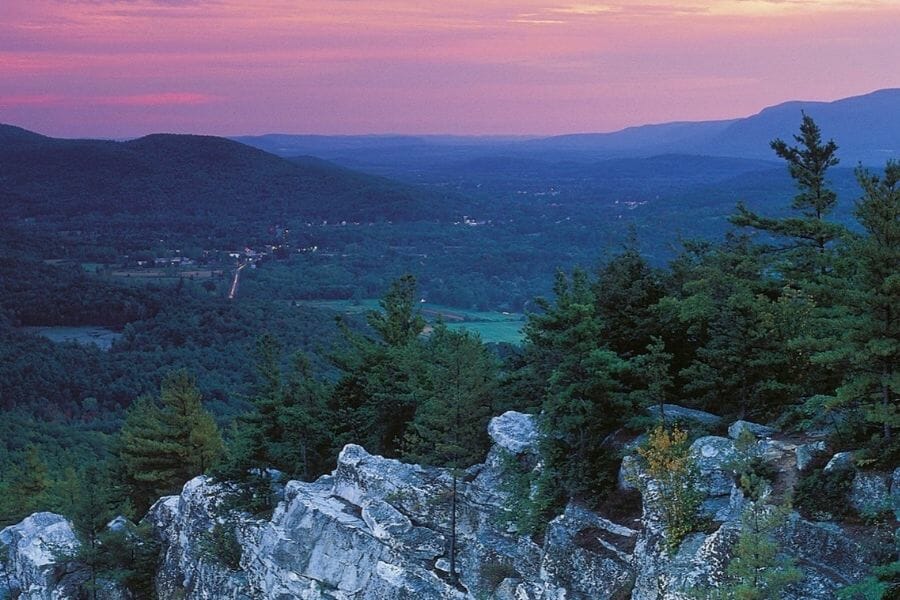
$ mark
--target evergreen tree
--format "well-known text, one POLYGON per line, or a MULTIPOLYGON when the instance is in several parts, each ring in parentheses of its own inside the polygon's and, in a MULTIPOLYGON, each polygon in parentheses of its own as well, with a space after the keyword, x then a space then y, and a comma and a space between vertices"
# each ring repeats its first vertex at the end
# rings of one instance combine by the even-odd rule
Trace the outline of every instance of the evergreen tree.
POLYGON ((803 576, 802 571, 796 567, 793 559, 783 553, 775 537, 776 530, 783 525, 790 511, 789 507, 772 506, 759 501, 749 501, 742 514, 740 533, 734 549, 734 554, 726 569, 727 579, 724 585, 714 590, 707 590, 703 597, 736 600, 779 600, 784 597, 785 588, 801 580, 803 576))
POLYGON ((367 320, 371 328, 376 331, 385 345, 390 346, 403 346, 416 338, 426 325, 422 316, 414 310, 416 299, 416 280, 414 276, 407 274, 394 281, 385 297, 380 300, 381 311, 370 311, 367 316, 367 320))
POLYGON ((803 371, 801 362, 789 348, 790 340, 798 335, 806 321, 807 302, 789 290, 780 290, 764 276, 758 250, 743 237, 730 236, 722 247, 704 254, 683 283, 679 296, 667 298, 660 302, 660 313, 665 320, 677 319, 684 324, 688 337, 696 347, 692 363, 679 372, 683 392, 699 399, 701 407, 743 416, 769 417, 795 398, 803 371))
POLYGON ((660 422, 664 427, 666 423, 665 405, 673 383, 673 378, 670 371, 673 355, 665 351, 665 344, 661 338, 653 336, 651 343, 646 348, 647 352, 635 357, 630 361, 629 368, 637 372, 644 385, 633 393, 638 405, 653 409, 653 413, 658 413, 660 422))
POLYGON ((621 426, 631 410, 631 402, 622 381, 627 362, 602 344, 602 326, 590 280, 583 271, 575 270, 570 282, 563 273, 558 273, 554 289, 555 304, 539 298, 538 304, 544 312, 530 315, 525 328, 528 342, 533 345, 540 369, 545 375, 547 383, 539 424, 544 433, 541 442, 541 452, 546 466, 558 481, 557 490, 567 496, 580 498, 590 503, 599 501, 612 483, 616 455, 609 443, 612 433, 621 426))
POLYGON ((494 362, 478 337, 466 332, 453 332, 440 322, 435 328, 425 348, 427 356, 422 398, 405 439, 405 458, 410 461, 450 468, 452 477, 450 517, 450 577, 455 582, 458 576, 456 564, 457 548, 457 501, 458 479, 461 469, 483 460, 488 444, 486 433, 487 422, 491 415, 491 399, 496 386, 496 372, 494 362))
POLYGON ((223 444, 218 428, 210 415, 202 406, 200 393, 191 377, 184 370, 168 375, 161 385, 160 405, 147 398, 137 400, 128 411, 119 439, 119 458, 122 464, 124 478, 136 510, 141 514, 158 496, 176 492, 188 479, 204 472, 214 465, 223 452, 223 444))
POLYGON ((107 530, 107 524, 116 516, 118 507, 109 474, 103 465, 88 464, 83 471, 79 488, 70 516, 76 532, 80 539, 81 545, 73 558, 88 568, 89 578, 83 587, 90 599, 95 600, 100 586, 99 580, 112 558, 102 539, 107 530))
POLYGON ((844 234, 845 228, 827 219, 833 211, 837 201, 836 193, 828 187, 826 177, 828 169, 838 164, 837 146, 833 140, 823 143, 820 129, 809 115, 803 114, 799 135, 793 136, 797 146, 791 146, 779 139, 774 140, 771 145, 776 154, 787 162, 789 171, 800 192, 793 198, 792 207, 801 216, 778 219, 762 217, 748 210, 743 204, 739 204, 737 214, 732 217, 732 222, 740 226, 750 227, 787 240, 789 245, 781 250, 787 251, 791 264, 783 265, 788 275, 796 278, 821 282, 818 277, 826 274, 832 265, 829 250, 830 245, 844 234))
POLYGON ((258 337, 256 346, 257 358, 256 367, 259 383, 252 398, 253 409, 239 417, 229 449, 228 464, 225 470, 230 478, 241 480, 270 468, 280 468, 274 448, 283 442, 283 432, 279 417, 283 404, 283 385, 281 369, 282 346, 275 336, 267 333, 258 337))
POLYGON ((293 366, 283 393, 284 401, 278 416, 280 426, 284 433, 282 442, 275 448, 276 463, 283 466, 290 474, 304 480, 311 480, 333 467, 334 457, 334 435, 335 423, 327 405, 328 395, 327 387, 313 377, 309 366, 309 362, 302 353, 294 354, 293 366))
POLYGON ((896 428, 900 425, 900 320, 900 203, 900 162, 888 162, 883 178, 875 176, 862 169, 857 170, 857 177, 864 194, 856 208, 856 216, 865 229, 865 235, 853 241, 848 253, 855 268, 843 289, 846 312, 834 321, 833 329, 840 333, 833 337, 834 344, 815 355, 816 360, 844 373, 844 378, 833 394, 821 396, 811 406, 828 411, 845 410, 858 413, 862 418, 851 422, 867 422, 876 426, 881 448, 874 454, 887 465, 895 464, 900 449, 894 441, 896 428))
POLYGON ((801 371, 804 375, 803 386, 811 395, 829 393, 839 383, 840 373, 829 368, 828 364, 811 362, 811 356, 828 348, 834 342, 834 324, 842 315, 842 299, 845 280, 837 269, 839 265, 838 242, 848 237, 847 228, 831 219, 837 200, 835 192, 829 187, 827 179, 828 169, 838 164, 836 144, 831 140, 823 142, 820 129, 811 117, 803 114, 799 135, 794 136, 795 146, 777 139, 771 144, 777 155, 785 160, 799 190, 791 205, 795 215, 783 218, 761 217, 740 204, 731 220, 736 225, 753 229, 773 237, 777 244, 762 246, 767 262, 763 265, 767 273, 774 274, 797 293, 801 294, 811 306, 807 319, 809 326, 787 341, 786 347, 800 360, 805 361, 801 371))
POLYGON ((654 313, 653 308, 663 295, 663 287, 658 273, 651 269, 639 251, 633 229, 623 252, 614 258, 600 270, 593 287, 598 316, 602 325, 602 336, 606 346, 624 358, 632 357, 642 353, 651 342, 652 337, 660 333, 658 319, 654 313))
POLYGON ((416 381, 420 378, 423 368, 421 342, 418 335, 424 330, 425 321, 415 309, 415 278, 408 274, 393 282, 381 304, 381 311, 371 311, 367 318, 369 325, 378 334, 375 339, 352 332, 342 323, 343 332, 350 346, 349 350, 333 357, 334 363, 343 373, 335 388, 332 398, 333 407, 343 425, 341 435, 342 441, 362 444, 370 451, 389 456, 399 456, 406 428, 413 417, 418 402, 416 381))
POLYGON ((4 501, 0 503, 0 517, 6 523, 14 523, 35 512, 42 510, 48 510, 52 503, 51 492, 51 482, 47 466, 40 448, 33 444, 29 444, 25 449, 14 468, 11 479, 5 490, 4 501))

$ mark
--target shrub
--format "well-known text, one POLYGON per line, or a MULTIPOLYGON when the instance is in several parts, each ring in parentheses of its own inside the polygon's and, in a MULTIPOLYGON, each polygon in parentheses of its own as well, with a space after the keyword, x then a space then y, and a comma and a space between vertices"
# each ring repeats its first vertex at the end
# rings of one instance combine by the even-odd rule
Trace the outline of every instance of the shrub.
POLYGON ((698 529, 701 523, 697 514, 702 498, 696 487, 696 466, 690 453, 688 431, 676 427, 668 431, 661 425, 650 432, 647 443, 638 449, 638 453, 645 462, 647 474, 656 481, 659 488, 659 501, 666 527, 666 547, 670 553, 674 553, 686 535, 698 529))
POLYGON ((853 513, 849 500, 849 495, 854 475, 854 469, 841 469, 828 472, 821 470, 814 470, 800 480, 796 487, 796 506, 803 516, 819 520, 828 520, 852 517, 853 513))
POLYGON ((502 489, 509 495, 510 503, 507 509, 508 519, 520 533, 531 536, 536 541, 542 536, 549 521, 564 507, 566 499, 562 493, 561 488, 551 470, 547 467, 534 471, 532 465, 521 465, 512 454, 505 452, 501 455, 504 474, 502 489))
POLYGON ((201 548, 206 555, 211 557, 232 571, 240 570, 240 561, 242 553, 242 549, 236 535, 235 524, 226 521, 225 523, 216 523, 201 542, 201 548))

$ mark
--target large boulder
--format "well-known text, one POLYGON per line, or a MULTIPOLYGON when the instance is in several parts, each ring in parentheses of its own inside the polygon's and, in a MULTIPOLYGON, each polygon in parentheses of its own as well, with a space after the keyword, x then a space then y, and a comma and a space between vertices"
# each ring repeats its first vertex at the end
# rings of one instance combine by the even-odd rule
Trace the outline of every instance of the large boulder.
POLYGON ((509 411, 490 420, 488 427, 488 433, 495 447, 500 448, 514 454, 519 454, 534 451, 538 440, 538 435, 533 416, 513 411, 509 411))
POLYGON ((798 445, 795 451, 796 457, 796 466, 799 471, 805 471, 821 456, 826 452, 826 444, 824 440, 819 440, 812 442, 798 445))
POLYGON ((157 594, 161 598, 174 598, 185 597, 208 600, 223 598, 238 600, 250 600, 252 591, 243 573, 230 567, 217 557, 211 535, 216 524, 229 527, 229 532, 240 539, 242 547, 252 539, 253 520, 246 519, 240 528, 231 529, 221 517, 221 507, 230 490, 223 484, 214 484, 206 477, 198 477, 186 483, 180 495, 160 498, 151 508, 146 518, 158 533, 162 543, 162 556, 156 579, 157 594))
POLYGON ((900 522, 900 466, 893 471, 891 479, 891 486, 890 490, 891 502, 895 514, 895 518, 900 522))
POLYGON ((715 436, 705 436, 697 439, 692 444, 690 450, 699 475, 698 487, 700 491, 710 497, 726 497, 730 495, 734 477, 732 468, 732 464, 738 456, 733 439, 715 436))
POLYGON ((730 438, 737 440, 744 432, 748 432, 756 438, 762 438, 770 436, 778 432, 774 428, 751 422, 742 420, 738 420, 730 425, 728 429, 728 433, 730 438))
MULTIPOLYGON (((721 424, 722 418, 714 414, 673 404, 664 404, 662 408, 662 414, 668 423, 680 421, 681 422, 698 424, 706 427, 713 428, 721 424)), ((661 415, 660 407, 656 404, 646 409, 647 414, 655 419, 659 419, 661 415)))
POLYGON ((847 469, 854 468, 855 464, 854 457, 854 453, 850 451, 840 452, 833 455, 824 468, 824 472, 829 473, 836 471, 847 469))
MULTIPOLYGON (((74 600, 83 597, 82 588, 89 578, 88 570, 73 558, 81 545, 70 522, 63 516, 48 512, 38 512, 0 531, 0 553, 4 554, 0 565, 0 598, 17 597, 23 600, 74 600)), ((109 581, 99 580, 96 595, 97 600, 122 600, 128 596, 119 586, 109 581)))
POLYGON ((72 526, 64 516, 47 512, 39 512, 31 515, 20 522, 0 531, 0 552, 5 553, 8 573, 13 593, 17 592, 20 598, 30 600, 47 600, 63 598, 74 598, 77 593, 77 588, 84 580, 80 573, 66 562, 65 556, 74 554, 80 545, 72 526))
POLYGON ((893 501, 890 490, 892 473, 862 471, 858 471, 854 476, 851 486, 850 497, 851 504, 860 515, 876 515, 894 510, 893 501))
POLYGON ((550 596, 577 600, 609 600, 623 597, 633 588, 634 572, 631 562, 638 532, 627 527, 616 524, 576 505, 570 504, 562 515, 553 520, 548 526, 541 563, 541 575, 550 596))

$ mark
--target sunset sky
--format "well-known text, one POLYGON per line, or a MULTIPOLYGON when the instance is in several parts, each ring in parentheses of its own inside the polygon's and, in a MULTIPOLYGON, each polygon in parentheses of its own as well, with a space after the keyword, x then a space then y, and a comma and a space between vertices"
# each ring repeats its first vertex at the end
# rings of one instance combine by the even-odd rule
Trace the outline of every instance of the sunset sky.
POLYGON ((0 0, 0 120, 50 135, 124 137, 159 131, 233 135, 271 132, 340 134, 359 133, 548 134, 610 130, 651 122, 739 117, 789 99, 830 100, 900 85, 900 0, 608 0, 604 2, 525 0, 0 0))

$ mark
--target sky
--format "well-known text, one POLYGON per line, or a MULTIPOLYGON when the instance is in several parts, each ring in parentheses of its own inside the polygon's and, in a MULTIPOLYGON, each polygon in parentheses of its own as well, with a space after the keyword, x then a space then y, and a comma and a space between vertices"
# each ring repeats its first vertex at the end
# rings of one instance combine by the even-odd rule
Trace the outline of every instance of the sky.
POLYGON ((479 0, 0 0, 0 121, 58 137, 132 137, 154 132, 230 135, 271 133, 362 134, 374 133, 543 135, 614 130, 644 123, 741 117, 786 100, 831 100, 900 85, 900 0, 479 0))

